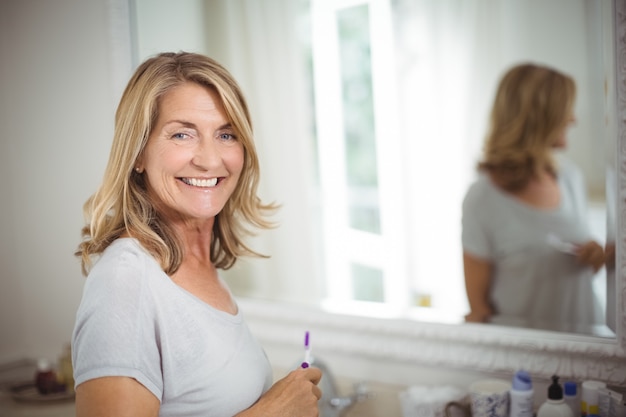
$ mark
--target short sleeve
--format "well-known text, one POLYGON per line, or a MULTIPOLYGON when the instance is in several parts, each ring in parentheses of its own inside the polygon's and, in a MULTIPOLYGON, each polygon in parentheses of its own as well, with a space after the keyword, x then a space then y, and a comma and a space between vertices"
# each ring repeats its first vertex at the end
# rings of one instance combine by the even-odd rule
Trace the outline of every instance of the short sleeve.
POLYGON ((492 251, 485 224, 482 218, 486 207, 483 194, 481 191, 479 181, 470 186, 464 198, 462 206, 462 243, 463 251, 480 258, 485 259, 490 259, 492 251))
POLYGON ((100 259, 87 278, 81 303, 78 309, 72 341, 72 350, 75 382, 76 386, 88 380, 108 376, 123 376, 133 378, 150 390, 160 401, 162 397, 163 384, 157 335, 158 331, 155 318, 154 303, 150 303, 150 291, 146 283, 145 262, 138 253, 130 251, 122 251, 100 259))

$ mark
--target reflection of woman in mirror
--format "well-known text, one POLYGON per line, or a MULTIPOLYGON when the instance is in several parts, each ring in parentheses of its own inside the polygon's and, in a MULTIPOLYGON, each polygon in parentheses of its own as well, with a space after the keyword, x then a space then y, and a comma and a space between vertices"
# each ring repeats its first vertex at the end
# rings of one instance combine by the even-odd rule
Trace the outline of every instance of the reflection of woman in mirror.
POLYGON ((263 204, 257 196, 259 168, 248 107, 235 80, 222 66, 205 56, 181 52, 156 55, 139 66, 129 82, 118 107, 112 149, 102 185, 84 206, 88 219, 77 255, 82 259, 83 270, 89 272, 77 316, 72 344, 77 416, 217 416, 288 415, 317 416, 321 371, 313 367, 293 370, 272 386, 272 371, 264 351, 249 330, 238 307, 218 270, 230 268, 241 255, 258 255, 241 240, 254 228, 266 229, 271 226, 266 217, 275 206, 263 204))
POLYGON ((469 322, 496 322, 561 328, 564 323, 587 325, 598 323, 600 314, 592 288, 592 278, 604 261, 604 252, 601 245, 594 241, 587 226, 586 191, 582 174, 573 162, 555 152, 567 146, 566 131, 574 120, 575 82, 571 77, 548 67, 530 64, 512 67, 502 78, 497 91, 481 160, 478 165, 479 177, 469 188, 463 203, 462 235, 465 281, 470 310, 466 317, 469 322))

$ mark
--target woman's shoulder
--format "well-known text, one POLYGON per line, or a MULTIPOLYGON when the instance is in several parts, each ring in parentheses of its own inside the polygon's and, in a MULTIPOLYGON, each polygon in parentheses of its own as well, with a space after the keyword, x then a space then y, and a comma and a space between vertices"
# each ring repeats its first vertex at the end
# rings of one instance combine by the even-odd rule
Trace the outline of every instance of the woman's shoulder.
POLYGON ((465 200, 468 201, 480 200, 487 197, 495 192, 495 186, 487 174, 481 173, 471 182, 466 192, 465 200))
POLYGON ((88 276, 88 281, 103 281, 107 283, 106 285, 116 285, 116 283, 123 283, 127 285, 128 278, 133 277, 132 281, 137 282, 146 274, 146 272, 153 268, 156 262, 141 245, 135 238, 118 238, 109 245, 102 253, 96 261, 88 276))
POLYGON ((136 239, 124 237, 114 240, 100 255, 94 265, 94 269, 110 263, 119 264, 124 263, 128 263, 132 264, 149 256, 136 239))

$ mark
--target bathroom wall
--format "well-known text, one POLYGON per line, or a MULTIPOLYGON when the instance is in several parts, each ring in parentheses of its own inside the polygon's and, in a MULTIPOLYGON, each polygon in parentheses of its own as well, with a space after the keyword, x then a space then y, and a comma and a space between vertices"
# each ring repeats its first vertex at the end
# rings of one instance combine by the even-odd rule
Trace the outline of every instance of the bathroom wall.
POLYGON ((108 45, 107 0, 21 0, 0 2, 0 122, 1 130, 0 171, 3 179, 0 183, 1 206, 0 227, 0 363, 17 358, 45 356, 55 360, 69 340, 84 281, 77 259, 72 255, 79 241, 82 224, 82 205, 97 185, 104 167, 112 133, 114 110, 120 92, 114 81, 122 75, 114 71, 108 45))

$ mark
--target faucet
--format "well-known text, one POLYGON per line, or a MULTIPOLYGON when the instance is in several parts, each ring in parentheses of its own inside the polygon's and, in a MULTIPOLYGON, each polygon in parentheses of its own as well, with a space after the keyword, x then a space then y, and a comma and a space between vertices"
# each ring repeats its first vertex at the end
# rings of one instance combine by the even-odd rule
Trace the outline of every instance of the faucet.
POLYGON ((318 402, 319 410, 319 417, 342 417, 352 406, 374 396, 369 392, 365 383, 361 382, 354 384, 354 392, 346 396, 340 396, 336 384, 336 382, 326 363, 312 356, 310 365, 319 368, 322 372, 322 377, 319 383, 319 386, 322 392, 322 396, 318 402))

